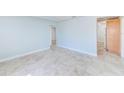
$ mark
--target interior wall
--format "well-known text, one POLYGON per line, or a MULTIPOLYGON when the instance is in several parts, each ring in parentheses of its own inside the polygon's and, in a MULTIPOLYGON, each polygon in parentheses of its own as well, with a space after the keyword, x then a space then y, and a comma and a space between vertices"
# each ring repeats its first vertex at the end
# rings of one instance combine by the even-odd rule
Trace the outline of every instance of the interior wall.
POLYGON ((123 58, 124 56, 124 17, 121 17, 121 54, 123 58))
POLYGON ((86 17, 78 17, 71 20, 61 22, 57 24, 57 44, 58 46, 67 48, 75 50, 79 52, 85 53, 96 56, 97 54, 97 39, 96 28, 97 26, 96 19, 95 15, 94 17, 88 16, 90 17, 86 16, 88 17, 84 16, 86 17))
POLYGON ((50 21, 43 20, 39 18, 31 17, 0 17, 0 59, 8 58, 11 57, 24 54, 25 53, 30 52, 35 50, 49 48, 50 46, 50 36, 49 25, 53 25, 54 23, 50 21))

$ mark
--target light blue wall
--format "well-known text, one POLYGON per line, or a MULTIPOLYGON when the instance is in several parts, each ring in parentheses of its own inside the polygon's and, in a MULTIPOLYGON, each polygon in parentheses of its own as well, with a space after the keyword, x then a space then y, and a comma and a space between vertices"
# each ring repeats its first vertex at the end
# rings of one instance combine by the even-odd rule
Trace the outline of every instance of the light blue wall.
MULTIPOLYGON (((50 46, 50 36, 49 25, 53 25, 57 24, 51 21, 43 20, 39 18, 33 17, 0 17, 0 60, 6 58, 12 57, 34 51, 35 50, 47 48, 50 46)), ((96 17, 81 17, 71 20, 58 23, 57 28, 57 42, 58 46, 63 46, 69 48, 75 49, 81 52, 86 52, 90 54, 96 55, 96 17)))
POLYGON ((81 17, 75 18, 72 20, 61 22, 57 24, 57 45, 59 46, 68 48, 73 49, 80 52, 85 53, 89 53, 87 54, 95 55, 96 57, 97 53, 97 46, 96 48, 97 43, 96 30, 96 17, 91 17, 91 16, 89 17, 81 17))
POLYGON ((53 22, 40 19, 41 18, 29 17, 0 17, 0 59, 2 59, 12 57, 18 55, 19 55, 36 50, 41 49, 48 48, 50 45, 50 36, 49 25, 55 24, 53 22))

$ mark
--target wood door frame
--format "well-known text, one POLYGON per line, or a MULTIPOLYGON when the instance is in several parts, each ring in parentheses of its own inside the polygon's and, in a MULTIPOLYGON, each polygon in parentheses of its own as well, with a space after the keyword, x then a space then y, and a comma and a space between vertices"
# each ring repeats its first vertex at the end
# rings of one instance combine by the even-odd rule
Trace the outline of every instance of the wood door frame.
MULTIPOLYGON (((98 23, 101 22, 107 21, 102 19, 103 20, 99 20, 99 18, 97 18, 97 31, 96 29, 97 34, 96 32, 97 36, 96 35, 97 39, 97 45, 96 43, 97 47, 97 57, 99 55, 98 48, 98 23)), ((106 35, 106 30, 107 30, 105 27, 105 33, 106 35)), ((105 36, 105 40, 108 40, 106 38, 105 36)), ((104 42, 106 43, 108 42, 104 42)), ((108 44, 104 44, 106 45, 108 44)), ((106 47, 107 46, 105 46, 105 47, 106 47)))
MULTIPOLYGON (((121 18, 117 16, 118 17, 108 17, 110 18, 105 17, 101 18, 97 18, 97 23, 96 27, 97 27, 96 31, 97 33, 96 32, 97 42, 96 43, 98 42, 98 34, 97 30, 98 32, 98 22, 103 21, 105 21, 115 19, 119 19, 119 31, 120 35, 119 33, 120 40, 119 38, 120 44, 119 46, 120 48, 119 52, 120 50, 119 54, 120 58, 122 53, 121 52, 121 18)), ((99 55, 98 52, 98 48, 97 44, 96 44, 97 50, 97 57, 99 55)), ((106 29, 107 31, 107 28, 106 29)))

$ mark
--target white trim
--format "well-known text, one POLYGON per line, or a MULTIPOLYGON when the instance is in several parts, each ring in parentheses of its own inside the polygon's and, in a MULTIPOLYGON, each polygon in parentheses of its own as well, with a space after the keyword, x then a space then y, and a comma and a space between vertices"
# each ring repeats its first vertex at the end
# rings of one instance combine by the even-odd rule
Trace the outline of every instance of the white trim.
POLYGON ((97 54, 91 53, 85 51, 81 51, 77 49, 67 47, 62 45, 58 45, 58 47, 64 48, 78 52, 83 54, 87 54, 88 55, 97 57, 97 54))
POLYGON ((29 55, 39 52, 44 51, 50 49, 50 47, 47 48, 35 50, 32 51, 27 53, 21 54, 11 57, 5 58, 0 60, 0 63, 6 61, 13 60, 14 59, 23 57, 29 55))

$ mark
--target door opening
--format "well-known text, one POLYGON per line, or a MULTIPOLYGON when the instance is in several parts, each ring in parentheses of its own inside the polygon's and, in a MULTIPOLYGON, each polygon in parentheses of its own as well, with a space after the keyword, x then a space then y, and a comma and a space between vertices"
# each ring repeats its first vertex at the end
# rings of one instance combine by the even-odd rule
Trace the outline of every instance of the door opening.
POLYGON ((120 56, 121 52, 120 51, 120 39, 121 41, 120 37, 121 39, 120 34, 120 21, 119 17, 112 18, 110 17, 111 18, 106 18, 102 19, 104 18, 100 19, 102 18, 97 19, 97 54, 99 55, 103 55, 107 52, 115 54, 120 56))
POLYGON ((50 47, 52 48, 56 47, 56 27, 52 26, 51 27, 51 43, 50 47))

